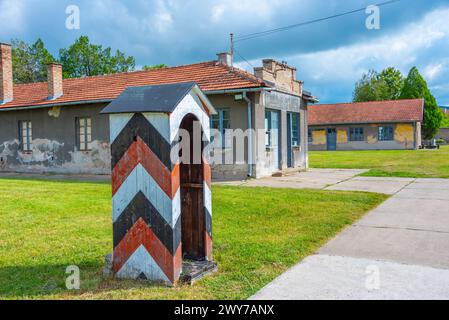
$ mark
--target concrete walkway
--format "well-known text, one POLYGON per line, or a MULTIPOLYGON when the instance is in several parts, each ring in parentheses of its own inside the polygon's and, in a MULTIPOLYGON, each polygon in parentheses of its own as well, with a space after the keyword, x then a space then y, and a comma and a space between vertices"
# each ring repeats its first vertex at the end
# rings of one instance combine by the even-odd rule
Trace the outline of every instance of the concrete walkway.
POLYGON ((221 185, 228 185, 252 187, 296 188, 306 188, 334 190, 363 191, 390 194, 394 194, 415 180, 413 179, 403 178, 375 177, 358 177, 368 170, 346 169, 310 169, 306 172, 300 172, 281 177, 268 177, 260 179, 252 179, 241 181, 230 181, 214 182, 214 184, 221 185))
POLYGON ((314 255, 308 257, 272 282, 255 295, 252 299, 449 299, 449 179, 421 179, 375 178, 355 177, 325 188, 333 190, 356 190, 371 191, 375 190, 393 194, 391 198, 372 211, 359 221, 346 229, 322 248, 314 255))

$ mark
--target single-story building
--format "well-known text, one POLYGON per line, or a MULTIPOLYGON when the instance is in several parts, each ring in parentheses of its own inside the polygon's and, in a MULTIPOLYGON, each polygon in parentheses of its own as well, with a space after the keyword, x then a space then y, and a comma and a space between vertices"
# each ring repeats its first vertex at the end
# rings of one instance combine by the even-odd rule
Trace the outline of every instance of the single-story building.
POLYGON ((408 100, 382 101, 354 103, 326 104, 309 106, 308 119, 309 126, 308 134, 309 149, 318 151, 327 150, 331 151, 338 150, 413 149, 418 149, 421 144, 421 124, 423 120, 423 113, 424 103, 423 99, 412 99, 408 100))
POLYGON ((109 119, 99 112, 128 87, 187 82, 196 82, 219 113, 211 117, 211 127, 224 134, 231 129, 240 129, 245 131, 250 128, 263 134, 247 134, 244 138, 244 157, 236 159, 236 139, 223 139, 224 143, 211 151, 214 155, 221 154, 226 160, 226 164, 212 163, 213 178, 238 178, 266 176, 288 168, 307 168, 307 105, 316 100, 311 94, 303 90, 303 82, 296 79, 296 69, 288 65, 271 59, 263 60, 263 66, 254 69, 254 74, 233 67, 231 54, 225 53, 219 54, 217 60, 155 70, 131 72, 71 79, 62 79, 62 66, 55 63, 48 65, 48 82, 13 85, 11 46, 7 44, 0 44, 0 171, 64 173, 79 174, 109 174, 111 165, 110 152, 109 119))

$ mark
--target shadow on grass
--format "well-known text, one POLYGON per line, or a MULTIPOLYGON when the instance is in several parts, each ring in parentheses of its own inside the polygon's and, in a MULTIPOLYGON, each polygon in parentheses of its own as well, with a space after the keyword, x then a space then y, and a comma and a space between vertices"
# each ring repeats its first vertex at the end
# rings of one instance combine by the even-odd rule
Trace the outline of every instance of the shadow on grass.
POLYGON ((0 267, 0 298, 11 299, 19 298, 38 299, 43 299, 54 296, 72 298, 76 299, 79 295, 107 292, 120 289, 123 290, 141 288, 168 288, 159 284, 143 281, 119 280, 103 276, 102 272, 103 264, 93 264, 78 265, 80 272, 80 290, 69 290, 66 285, 66 280, 73 273, 66 273, 67 265, 48 265, 30 266, 26 267, 22 266, 14 266, 0 267))

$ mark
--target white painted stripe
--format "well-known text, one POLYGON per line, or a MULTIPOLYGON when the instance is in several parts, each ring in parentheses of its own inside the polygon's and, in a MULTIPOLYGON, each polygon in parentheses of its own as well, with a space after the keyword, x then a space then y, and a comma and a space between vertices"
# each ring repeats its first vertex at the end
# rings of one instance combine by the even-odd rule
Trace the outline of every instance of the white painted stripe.
POLYGON ((170 134, 169 121, 169 117, 167 114, 161 113, 143 113, 144 117, 151 123, 164 138, 169 144, 170 142, 170 134))
POLYGON ((142 244, 129 258, 117 273, 116 276, 122 279, 137 279, 143 272, 148 280, 157 281, 161 281, 170 285, 172 285, 171 281, 168 278, 142 244))
POLYGON ((181 123, 185 116, 190 113, 196 116, 200 122, 202 126, 205 135, 208 140, 210 139, 210 122, 209 117, 204 110, 198 98, 188 94, 178 105, 170 117, 170 141, 172 142, 175 138, 179 129, 181 123))
POLYGON ((109 120, 110 126, 110 143, 112 144, 117 137, 126 125, 131 119, 134 114, 132 113, 123 113, 121 114, 110 114, 109 116, 110 122, 109 120))
POLYGON ((211 191, 207 183, 205 181, 204 184, 204 193, 203 191, 204 197, 204 205, 205 207, 209 212, 212 217, 212 204, 211 191))
POLYGON ((159 186, 156 181, 152 178, 141 164, 138 164, 132 172, 126 179, 113 197, 113 222, 115 222, 140 190, 143 193, 156 209, 163 217, 169 225, 173 228, 180 214, 180 189, 176 192, 173 202, 159 186))

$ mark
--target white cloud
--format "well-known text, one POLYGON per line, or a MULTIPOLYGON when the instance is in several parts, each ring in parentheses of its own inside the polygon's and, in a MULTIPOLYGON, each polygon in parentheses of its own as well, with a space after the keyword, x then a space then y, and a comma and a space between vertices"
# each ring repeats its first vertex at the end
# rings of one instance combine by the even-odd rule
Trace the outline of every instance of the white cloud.
POLYGON ((433 63, 431 64, 430 64, 425 67, 423 72, 424 76, 425 79, 432 80, 436 78, 443 70, 444 66, 442 63, 433 63))
MULTIPOLYGON (((375 39, 333 49, 305 54, 294 55, 287 57, 273 57, 282 60, 286 60, 292 65, 298 67, 298 77, 305 81, 305 85, 322 92, 326 99, 333 99, 325 95, 331 87, 339 87, 341 91, 346 91, 349 99, 354 84, 362 75, 370 69, 380 70, 388 66, 395 66, 406 74, 413 65, 420 67, 431 88, 445 97, 449 96, 449 88, 447 76, 444 83, 436 83, 432 80, 437 81, 444 73, 449 74, 449 59, 435 60, 431 62, 426 60, 433 57, 433 51, 436 46, 444 46, 449 52, 449 24, 446 19, 449 15, 449 8, 432 11, 420 21, 409 24, 395 32, 375 39)), ((250 70, 246 63, 240 63, 240 67, 250 70)), ((260 60, 252 60, 251 63, 256 65, 260 64, 260 60)), ((321 92, 313 92, 319 95, 321 92)))
POLYGON ((0 0, 0 37, 6 37, 12 34, 23 31, 26 27, 24 16, 24 4, 23 0, 0 0))

